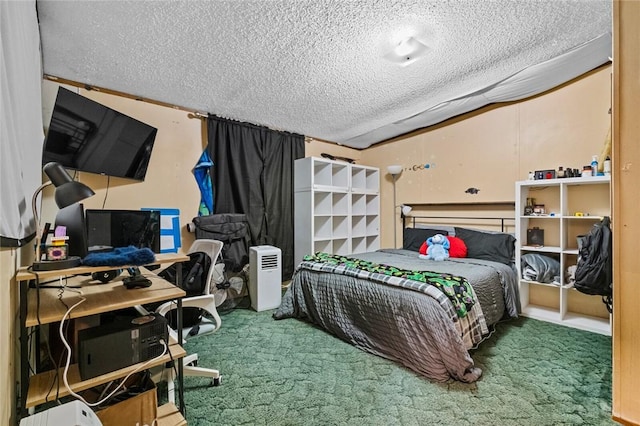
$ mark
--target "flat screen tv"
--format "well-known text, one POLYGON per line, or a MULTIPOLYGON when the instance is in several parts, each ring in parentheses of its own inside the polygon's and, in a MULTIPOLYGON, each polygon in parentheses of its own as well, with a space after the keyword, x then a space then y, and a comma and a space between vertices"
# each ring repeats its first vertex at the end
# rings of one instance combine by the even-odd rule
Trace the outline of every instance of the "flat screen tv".
POLYGON ((74 170, 143 181, 146 174, 157 131, 158 129, 64 88, 59 87, 49 128, 44 142, 42 160, 43 165, 49 162, 58 162, 66 168, 74 170))

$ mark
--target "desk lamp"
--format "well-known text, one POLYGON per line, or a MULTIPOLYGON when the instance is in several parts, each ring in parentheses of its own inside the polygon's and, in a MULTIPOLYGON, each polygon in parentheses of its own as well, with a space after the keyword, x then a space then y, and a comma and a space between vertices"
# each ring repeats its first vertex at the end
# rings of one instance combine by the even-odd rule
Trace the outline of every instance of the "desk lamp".
POLYGON ((61 164, 54 162, 49 162, 43 168, 44 173, 47 175, 50 181, 43 183, 35 192, 32 199, 32 204, 33 214, 36 226, 36 253, 34 262, 32 266, 32 271, 45 271, 71 268, 80 265, 81 261, 80 257, 74 256, 70 256, 63 260, 42 261, 41 256, 41 248, 42 232, 39 225, 39 217, 37 209, 37 197, 47 186, 54 185, 55 189, 55 199, 57 206, 61 209, 94 195, 94 191, 87 186, 79 182, 73 180, 61 164))

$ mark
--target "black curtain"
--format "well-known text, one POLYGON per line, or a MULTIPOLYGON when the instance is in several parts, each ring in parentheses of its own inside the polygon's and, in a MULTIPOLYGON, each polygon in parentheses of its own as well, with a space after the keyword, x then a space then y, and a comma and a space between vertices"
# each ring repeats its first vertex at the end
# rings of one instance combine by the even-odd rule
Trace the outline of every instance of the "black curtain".
POLYGON ((304 136, 280 131, 275 131, 261 126, 229 120, 210 115, 207 120, 208 136, 207 150, 213 162, 211 171, 215 213, 241 213, 247 216, 252 245, 268 244, 280 248, 282 252, 282 279, 287 280, 291 278, 294 268, 294 237, 293 214, 294 199, 293 186, 295 160, 304 157, 304 136))

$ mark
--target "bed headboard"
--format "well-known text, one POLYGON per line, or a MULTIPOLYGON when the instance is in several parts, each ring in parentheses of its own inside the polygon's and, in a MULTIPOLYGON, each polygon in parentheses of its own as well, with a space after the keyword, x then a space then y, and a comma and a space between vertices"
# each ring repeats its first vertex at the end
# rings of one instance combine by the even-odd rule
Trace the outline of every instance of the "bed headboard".
POLYGON ((427 237, 440 233, 445 235, 458 237, 464 244, 464 256, 454 257, 470 257, 500 262, 509 265, 513 263, 515 252, 515 202, 493 202, 489 203, 452 203, 411 205, 413 214, 409 215, 402 214, 403 232, 403 250, 421 251, 427 237))
POLYGON ((426 227, 430 226, 484 228, 491 230, 508 233, 515 233, 515 203, 511 201, 503 202, 461 203, 430 203, 406 204, 412 207, 412 213, 408 215, 401 214, 404 239, 404 230, 408 227, 426 227))

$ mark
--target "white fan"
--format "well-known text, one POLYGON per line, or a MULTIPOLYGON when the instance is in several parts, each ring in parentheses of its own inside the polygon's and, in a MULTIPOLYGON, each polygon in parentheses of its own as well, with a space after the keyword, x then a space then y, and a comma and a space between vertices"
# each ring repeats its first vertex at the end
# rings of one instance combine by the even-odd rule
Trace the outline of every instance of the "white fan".
POLYGON ((226 286, 218 286, 225 282, 224 270, 225 266, 223 262, 217 263, 214 267, 213 277, 210 286, 210 294, 213 294, 215 302, 216 307, 220 306, 227 298, 227 291, 226 286))
POLYGON ((227 300, 228 304, 235 305, 235 303, 231 303, 232 300, 245 296, 247 291, 246 288, 246 277, 248 273, 249 264, 247 264, 240 273, 227 279, 225 272, 225 265, 223 261, 215 265, 209 293, 214 295, 216 308, 220 306, 227 300))

